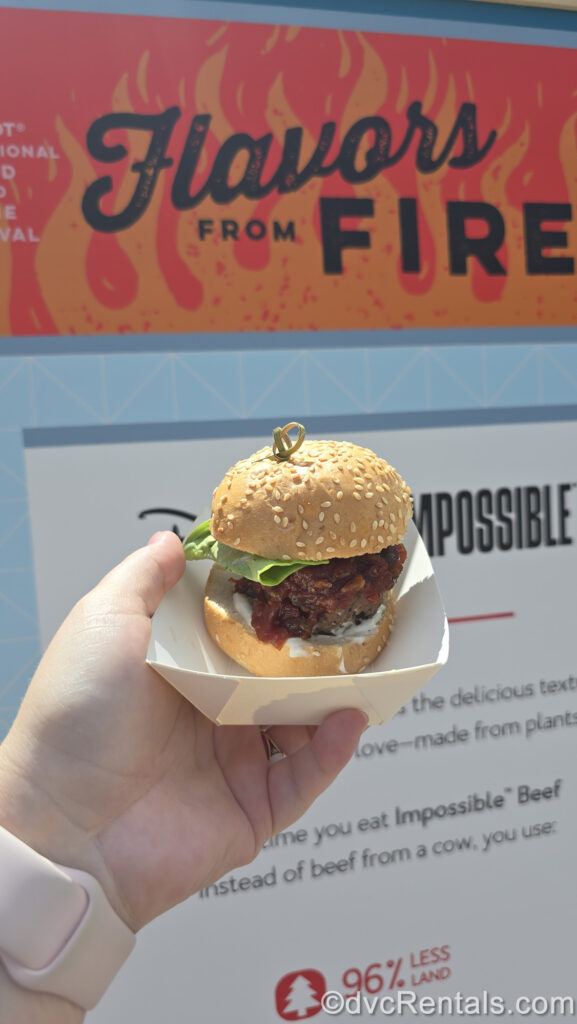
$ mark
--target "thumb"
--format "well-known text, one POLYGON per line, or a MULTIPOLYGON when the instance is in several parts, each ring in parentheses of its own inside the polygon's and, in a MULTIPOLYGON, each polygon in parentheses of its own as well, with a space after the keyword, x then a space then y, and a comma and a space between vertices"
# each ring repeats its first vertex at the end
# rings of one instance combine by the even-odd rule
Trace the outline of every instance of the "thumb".
POLYGON ((108 610, 152 616, 166 593, 182 577, 185 567, 185 559, 182 545, 176 534, 167 531, 155 534, 150 540, 147 546, 139 549, 131 554, 105 576, 92 592, 91 597, 106 602, 108 610))

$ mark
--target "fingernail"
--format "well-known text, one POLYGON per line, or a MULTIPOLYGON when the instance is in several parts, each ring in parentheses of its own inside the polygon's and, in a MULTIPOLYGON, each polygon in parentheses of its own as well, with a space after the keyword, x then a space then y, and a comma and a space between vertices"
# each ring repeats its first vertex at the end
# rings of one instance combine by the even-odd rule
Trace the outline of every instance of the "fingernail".
POLYGON ((148 542, 148 546, 156 544, 162 542, 166 534, 166 531, 159 531, 152 535, 148 542))

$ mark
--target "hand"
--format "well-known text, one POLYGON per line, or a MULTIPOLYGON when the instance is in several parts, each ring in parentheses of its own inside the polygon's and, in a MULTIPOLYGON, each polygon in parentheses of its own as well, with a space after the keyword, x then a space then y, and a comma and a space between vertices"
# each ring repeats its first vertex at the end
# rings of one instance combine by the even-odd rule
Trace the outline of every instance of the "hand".
POLYGON ((165 593, 182 575, 185 564, 181 544, 173 533, 161 533, 119 565, 73 609, 43 657, 11 731, 0 750, 0 823, 52 860, 87 871, 99 879, 116 911, 134 931, 161 913, 257 855, 266 840, 298 819, 350 759, 367 720, 360 711, 337 711, 317 728, 279 727, 270 731, 287 757, 274 763, 267 762, 259 727, 216 727, 145 663, 151 617, 165 593))

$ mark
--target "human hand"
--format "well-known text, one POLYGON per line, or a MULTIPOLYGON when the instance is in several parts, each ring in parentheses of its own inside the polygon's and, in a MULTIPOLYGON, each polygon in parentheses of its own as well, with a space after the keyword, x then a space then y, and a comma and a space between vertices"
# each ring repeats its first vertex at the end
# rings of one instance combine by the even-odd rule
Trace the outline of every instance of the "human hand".
POLYGON ((185 563, 181 544, 173 533, 161 533, 119 565, 74 608, 45 653, 9 735, 0 748, 0 823, 51 860, 92 873, 100 882, 116 911, 134 931, 161 913, 257 855, 265 841, 301 816, 350 759, 367 720, 356 710, 335 712, 316 728, 282 726, 269 731, 287 757, 272 764, 267 760, 258 726, 216 727, 145 663, 152 616, 164 594, 182 575, 185 563))

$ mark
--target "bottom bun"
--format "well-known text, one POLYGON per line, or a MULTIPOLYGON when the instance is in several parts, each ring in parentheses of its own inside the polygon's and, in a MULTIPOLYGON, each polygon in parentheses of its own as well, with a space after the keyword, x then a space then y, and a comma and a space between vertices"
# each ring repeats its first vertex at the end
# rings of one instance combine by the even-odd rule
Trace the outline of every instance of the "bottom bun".
POLYGON ((289 638, 280 650, 271 644, 259 640, 250 622, 252 602, 246 596, 234 593, 234 580, 230 580, 230 573, 214 565, 207 580, 204 603, 204 614, 207 630, 219 647, 235 661, 255 675, 277 677, 303 677, 358 673, 373 661, 387 642, 391 631, 394 614, 394 600, 391 592, 385 593, 383 605, 374 617, 333 636, 317 635, 308 640, 289 638))

